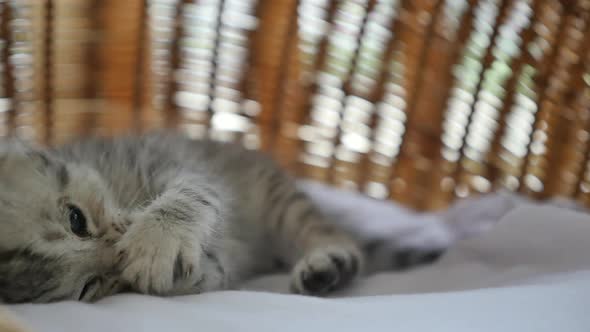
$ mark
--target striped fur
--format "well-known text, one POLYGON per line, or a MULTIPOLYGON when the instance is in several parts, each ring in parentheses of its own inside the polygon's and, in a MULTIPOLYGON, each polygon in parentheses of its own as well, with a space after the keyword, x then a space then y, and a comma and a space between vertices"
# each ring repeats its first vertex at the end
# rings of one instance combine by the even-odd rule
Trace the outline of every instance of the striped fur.
POLYGON ((8 302, 45 302, 65 299, 92 300, 129 289, 143 293, 162 295, 192 294, 210 290, 233 288, 250 276, 275 270, 278 262, 292 270, 292 290, 298 293, 321 295, 348 284, 359 274, 365 263, 357 244, 348 234, 327 222, 305 194, 296 189, 294 181, 263 155, 234 145, 205 141, 192 141, 173 133, 154 133, 145 136, 110 139, 93 138, 51 150, 37 150, 16 142, 4 142, 0 148, 0 298, 8 302), (88 237, 77 237, 70 229, 67 209, 72 203, 81 209, 88 222, 88 237))

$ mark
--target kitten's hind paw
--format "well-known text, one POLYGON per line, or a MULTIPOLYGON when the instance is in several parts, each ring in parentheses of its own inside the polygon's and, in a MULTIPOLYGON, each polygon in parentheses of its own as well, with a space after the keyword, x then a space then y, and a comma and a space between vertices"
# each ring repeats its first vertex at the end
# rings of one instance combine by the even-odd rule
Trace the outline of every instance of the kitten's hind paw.
POLYGON ((440 247, 434 247, 406 246, 400 247, 390 241, 376 241, 365 244, 364 251, 367 257, 367 272, 374 273, 381 271, 400 271, 437 262, 446 252, 446 248, 440 247))
POLYGON ((392 261, 391 261, 393 269, 398 270, 403 270, 417 266, 433 263, 437 261, 444 253, 444 250, 440 249, 425 250, 415 249, 401 249, 393 253, 392 261))
POLYGON ((291 288, 294 293, 313 295, 322 295, 342 287, 349 283, 359 275, 362 263, 362 257, 360 252, 346 248, 336 247, 328 247, 324 248, 320 248, 303 257, 294 267, 292 275, 292 283, 291 288))

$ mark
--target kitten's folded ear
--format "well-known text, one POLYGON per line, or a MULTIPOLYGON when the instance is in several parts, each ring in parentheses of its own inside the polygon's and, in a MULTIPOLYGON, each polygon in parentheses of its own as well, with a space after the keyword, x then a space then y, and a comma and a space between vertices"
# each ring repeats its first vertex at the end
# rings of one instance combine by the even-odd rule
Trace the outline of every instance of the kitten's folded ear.
POLYGON ((48 151, 44 150, 40 147, 23 141, 16 138, 7 138, 0 140, 0 164, 8 161, 25 159, 31 163, 29 164, 40 172, 45 173, 49 170, 55 171, 65 167, 65 163, 48 151))
POLYGON ((5 137, 0 140, 0 157, 6 158, 7 157, 22 155, 32 148, 31 146, 21 140, 14 138, 5 137))

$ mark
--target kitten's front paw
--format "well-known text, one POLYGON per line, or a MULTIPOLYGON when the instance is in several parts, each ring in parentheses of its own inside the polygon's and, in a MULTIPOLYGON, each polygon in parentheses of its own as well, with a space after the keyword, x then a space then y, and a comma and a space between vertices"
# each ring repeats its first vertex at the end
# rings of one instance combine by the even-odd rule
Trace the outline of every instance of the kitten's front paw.
POLYGON ((185 281, 194 279, 198 281, 200 277, 197 270, 202 252, 200 246, 184 231, 157 221, 148 220, 134 223, 116 245, 121 273, 121 278, 137 291, 146 294, 166 295, 172 292, 176 283, 181 280, 185 281))
POLYGON ((358 250, 349 248, 335 246, 319 248, 304 257, 295 265, 292 275, 292 291, 299 294, 322 295, 346 285, 356 278, 359 274, 362 264, 362 256, 358 250))

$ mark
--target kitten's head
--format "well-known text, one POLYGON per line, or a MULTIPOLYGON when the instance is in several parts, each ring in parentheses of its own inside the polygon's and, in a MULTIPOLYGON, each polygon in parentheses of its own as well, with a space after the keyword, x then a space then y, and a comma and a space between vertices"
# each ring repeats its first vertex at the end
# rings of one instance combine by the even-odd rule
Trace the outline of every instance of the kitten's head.
POLYGON ((119 209, 113 204, 108 188, 97 172, 79 163, 67 163, 48 152, 36 149, 17 141, 0 141, 0 302, 44 302, 67 299, 78 300, 90 300, 116 291, 117 283, 111 272, 114 265, 112 244, 116 237, 112 232, 111 224, 121 217, 119 209))

